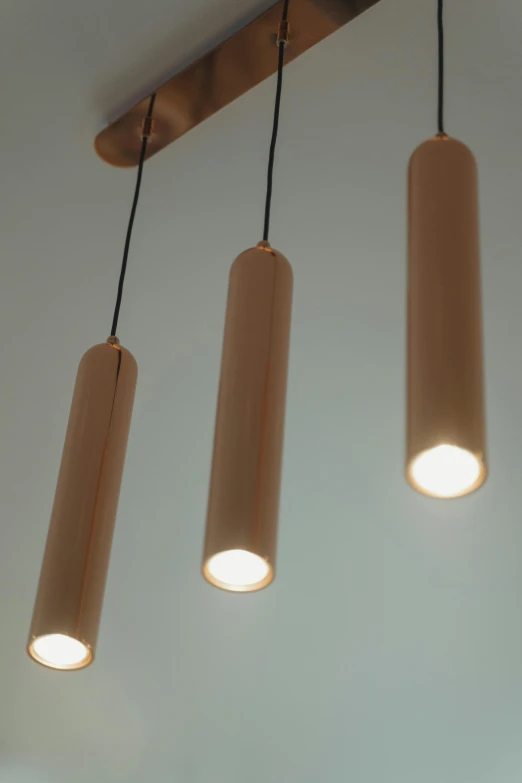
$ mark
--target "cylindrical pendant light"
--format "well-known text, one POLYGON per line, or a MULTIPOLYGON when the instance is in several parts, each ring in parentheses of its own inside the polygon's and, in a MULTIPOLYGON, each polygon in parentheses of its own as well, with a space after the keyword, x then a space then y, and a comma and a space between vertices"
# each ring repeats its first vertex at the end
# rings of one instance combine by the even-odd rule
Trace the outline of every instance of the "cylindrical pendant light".
POLYGON ((127 233, 111 333, 106 343, 94 346, 83 357, 79 365, 46 547, 27 648, 29 655, 38 663, 58 670, 77 670, 87 666, 94 660, 102 607, 137 377, 137 366, 132 354, 120 345, 116 333, 133 223, 138 199, 154 101, 152 96, 144 125, 137 180, 127 233))
POLYGON ((409 165, 408 310, 407 440, 406 475, 411 485, 420 492, 437 498, 452 498, 467 494, 478 488, 486 478, 484 397, 477 185, 476 165, 473 155, 465 145, 445 135, 442 119, 442 79, 443 71, 442 0, 438 0, 439 56, 439 131, 436 137, 425 142, 413 153, 409 165))
POLYGON ((137 365, 131 354, 119 345, 118 340, 109 338, 107 343, 95 346, 84 355, 79 366, 37 597, 34 610, 28 649, 34 660, 54 668, 63 669, 81 668, 91 662, 95 651, 125 455, 137 376, 137 365))
POLYGON ((292 294, 292 270, 285 257, 263 242, 257 247, 246 251, 237 258, 231 268, 221 369, 203 568, 204 576, 216 586, 242 592, 265 587, 274 576, 281 471, 292 294))
POLYGON ((285 46, 288 40, 288 0, 285 0, 278 38, 278 76, 273 130, 270 150, 263 241, 240 255, 233 264, 230 273, 210 487, 202 570, 204 577, 215 586, 232 592, 251 592, 267 586, 275 577, 275 565, 282 458, 293 279, 291 266, 283 255, 270 247, 268 240, 275 144, 277 136, 285 46))

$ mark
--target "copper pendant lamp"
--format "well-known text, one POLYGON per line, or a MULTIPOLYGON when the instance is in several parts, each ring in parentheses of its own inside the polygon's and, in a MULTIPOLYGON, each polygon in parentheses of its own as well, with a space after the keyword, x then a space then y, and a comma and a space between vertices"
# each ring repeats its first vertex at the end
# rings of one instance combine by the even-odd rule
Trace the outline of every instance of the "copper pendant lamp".
POLYGON ((409 211, 408 244, 408 312, 407 433, 406 478, 418 492, 439 498, 453 498, 468 494, 481 486, 487 474, 486 459, 481 303, 477 182, 476 162, 467 146, 445 134, 443 117, 443 1, 438 0, 439 91, 438 102, 438 134, 415 149, 409 163, 408 182, 409 211))
POLYGON ((214 586, 233 592, 252 592, 267 586, 274 579, 279 505, 293 280, 292 270, 286 258, 268 243, 274 155, 278 128, 285 46, 288 40, 288 0, 285 1, 278 36, 278 71, 273 130, 270 150, 263 240, 256 247, 245 251, 234 262, 230 272, 207 518, 202 568, 203 575, 214 586))
POLYGON ((120 345, 116 334, 132 230, 137 205, 154 101, 153 95, 143 127, 141 149, 135 192, 127 233, 111 334, 106 343, 94 346, 83 357, 79 365, 49 530, 27 648, 29 655, 37 662, 52 669, 75 670, 88 666, 94 660, 100 620, 137 377, 137 366, 132 354, 120 345))

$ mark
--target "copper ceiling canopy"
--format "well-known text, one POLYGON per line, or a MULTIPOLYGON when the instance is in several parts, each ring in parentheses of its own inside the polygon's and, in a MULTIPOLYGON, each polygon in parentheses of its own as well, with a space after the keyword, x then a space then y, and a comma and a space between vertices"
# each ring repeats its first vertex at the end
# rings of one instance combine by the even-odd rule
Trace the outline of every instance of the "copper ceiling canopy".
MULTIPOLYGON (((153 128, 149 142, 146 157, 150 157, 274 73, 277 67, 276 38, 283 2, 279 1, 236 33, 157 89, 153 128)), ((291 61, 378 2, 380 0, 294 0, 291 7, 290 26, 290 38, 285 57, 286 64, 291 61)), ((141 144, 141 126, 147 110, 149 95, 98 134, 95 140, 95 150, 104 161, 118 167, 132 167, 137 165, 141 144)))

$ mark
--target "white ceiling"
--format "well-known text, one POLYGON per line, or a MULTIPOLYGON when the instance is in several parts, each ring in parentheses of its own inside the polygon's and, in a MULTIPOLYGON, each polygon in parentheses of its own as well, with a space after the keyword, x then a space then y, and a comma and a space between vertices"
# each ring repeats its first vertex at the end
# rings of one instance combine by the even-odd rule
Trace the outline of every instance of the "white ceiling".
POLYGON ((408 155, 435 130, 434 0, 386 0, 287 68, 271 237, 294 265, 295 291, 277 582, 266 591, 250 596, 228 595, 208 587, 199 574, 228 269, 236 254, 259 240, 274 83, 266 82, 147 163, 120 323, 120 339, 137 357, 140 374, 97 658, 93 668, 77 674, 54 673, 33 665, 24 652, 77 364, 84 350, 107 337, 135 173, 118 171, 99 162, 92 149, 93 137, 114 110, 265 4, 256 0, 140 0, 3 0, 0 22, 2 80, 0 254, 1 405, 0 672, 0 783, 384 783, 518 783, 522 775, 522 348, 522 86, 522 5, 516 0, 463 0, 447 4, 447 130, 472 146, 480 168, 490 476, 482 491, 461 501, 435 502, 413 493, 403 480, 405 284, 405 173, 408 155))

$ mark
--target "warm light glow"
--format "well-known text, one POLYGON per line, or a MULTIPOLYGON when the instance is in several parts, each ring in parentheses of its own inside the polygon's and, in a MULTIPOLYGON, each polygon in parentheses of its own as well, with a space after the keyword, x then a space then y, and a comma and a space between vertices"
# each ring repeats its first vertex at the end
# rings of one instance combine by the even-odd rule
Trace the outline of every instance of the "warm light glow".
POLYGON ((35 638, 31 644, 29 650, 32 657, 40 663, 46 666, 57 669, 76 669, 81 668, 91 661, 91 653, 87 646, 81 642, 71 637, 60 634, 51 634, 35 638))
POLYGON ((441 444, 418 455, 412 462, 409 469, 410 475, 416 487, 427 494, 442 498, 458 497, 474 489, 482 471, 482 464, 478 457, 469 451, 453 445, 441 444))
POLYGON ((221 552, 211 557, 206 565, 206 570, 212 581, 219 586, 232 591, 247 591, 264 585, 270 572, 270 567, 266 560, 255 554, 241 549, 235 549, 221 552))

